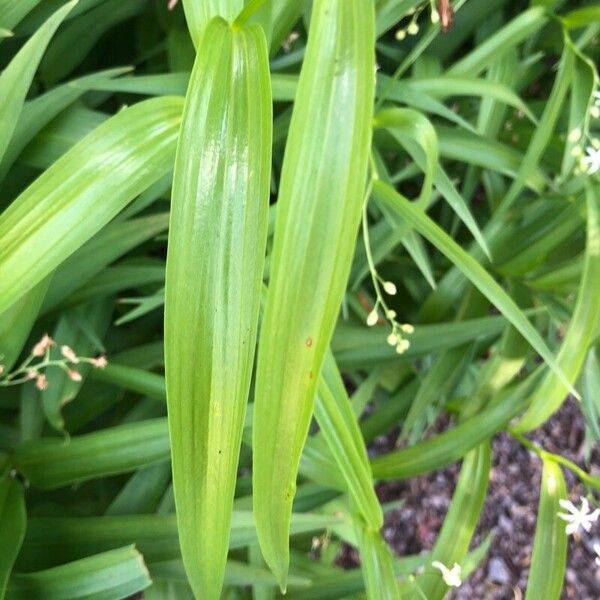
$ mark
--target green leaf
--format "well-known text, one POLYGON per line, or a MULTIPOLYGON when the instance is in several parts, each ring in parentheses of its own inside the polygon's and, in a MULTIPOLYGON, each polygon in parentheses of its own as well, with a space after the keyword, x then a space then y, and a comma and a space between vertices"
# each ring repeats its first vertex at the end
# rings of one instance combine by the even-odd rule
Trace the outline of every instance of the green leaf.
POLYGON ((11 370, 18 358, 37 318, 51 279, 49 275, 23 296, 7 310, 0 314, 0 361, 7 373, 11 370))
POLYGON ((546 23, 548 19, 546 12, 542 7, 534 7, 522 12, 505 26, 483 42, 452 66, 447 72, 450 76, 474 76, 478 74, 501 56, 542 28, 546 23))
MULTIPOLYGON (((96 552, 113 549, 134 543, 149 563, 180 558, 176 515, 164 515, 105 516, 99 517, 39 517, 31 519, 19 559, 19 567, 28 570, 44 568, 90 555, 96 552)), ((235 511, 232 516, 230 549, 242 548, 257 542, 257 538, 252 513, 245 511, 235 511)), ((323 531, 341 522, 340 518, 312 513, 294 513, 291 520, 291 536, 323 531)))
POLYGON ((59 26, 69 12, 78 1, 74 0, 66 4, 49 18, 46 22, 22 48, 0 75, 0 160, 3 157, 13 133, 26 96, 38 65, 49 42, 59 26))
POLYGON ((366 448, 362 437, 342 380, 333 356, 328 352, 325 359, 318 388, 318 396, 315 406, 315 416, 331 452, 346 482, 357 509, 362 515, 369 529, 377 532, 383 526, 383 515, 373 485, 373 480, 366 448))
POLYGON ((593 4, 591 5, 582 7, 571 11, 560 17, 562 24, 569 29, 574 29, 590 25, 594 22, 600 21, 600 4, 593 4))
POLYGON ((218 596, 222 585, 242 431, 252 373, 266 247, 271 155, 271 100, 266 41, 262 30, 254 25, 247 28, 232 27, 220 18, 211 21, 202 35, 186 101, 174 175, 170 232, 166 274, 165 345, 167 391, 172 449, 174 486, 184 564, 196 595, 218 596))
POLYGON ((597 184, 589 181, 586 183, 587 195, 587 239, 582 278, 578 293, 576 305, 568 330, 558 355, 557 361, 562 373, 566 374, 566 383, 553 372, 548 373, 534 394, 529 408, 515 429, 520 432, 530 431, 548 419, 560 406, 576 381, 584 364, 587 353, 595 335, 595 328, 600 320, 600 294, 598 294, 598 283, 600 279, 600 196, 597 184))
POLYGON ((0 480, 0 598, 4 598, 5 593, 10 574, 24 538, 26 527, 26 514, 23 485, 11 477, 5 475, 0 480))
POLYGON ((557 378, 575 395, 578 396, 567 376, 538 332, 513 300, 477 261, 464 250, 424 213, 414 206, 389 186, 380 182, 375 182, 373 189, 375 196, 393 207, 420 233, 440 250, 496 307, 518 331, 522 334, 556 374, 557 378))
POLYGON ((400 600, 400 593, 394 570, 393 558, 382 537, 378 530, 370 530, 357 520, 355 527, 360 553, 362 571, 368 600, 400 600))
POLYGON ((111 600, 117 598, 125 598, 140 592, 152 584, 142 556, 133 546, 110 551, 46 570, 27 574, 16 574, 11 577, 6 597, 7 600, 111 600))
POLYGON ((201 37, 201 35, 208 24, 214 17, 220 17, 229 22, 233 21, 243 9, 245 4, 244 0, 182 0, 188 26, 194 45, 198 47, 201 37))
POLYGON ((23 192, 0 216, 0 312, 4 311, 38 283, 105 225, 129 202, 171 168, 181 116, 182 101, 178 98, 166 97, 145 101, 122 111, 97 128, 48 169, 23 192), (20 273, 18 278, 13 278, 12 273, 20 273))
POLYGON ((506 426, 509 421, 522 411, 528 396, 538 379, 537 375, 530 377, 519 385, 500 392, 491 404, 478 414, 464 420, 449 430, 432 438, 409 447, 372 459, 371 463, 375 479, 406 479, 444 467, 457 461, 468 452, 506 426))
MULTIPOLYGON (((482 511, 487 491, 491 465, 491 451, 489 442, 485 442, 472 450, 465 456, 456 488, 446 517, 431 554, 431 559, 442 563, 450 569, 456 563, 461 564, 466 557, 482 511)), ((429 567, 424 574, 417 578, 417 582, 427 600, 442 600, 448 592, 448 587, 443 580, 439 571, 429 567)), ((410 596, 415 600, 421 597, 418 593, 410 596)))
POLYGON ((560 600, 566 564, 568 542, 564 522, 556 515, 561 509, 559 501, 568 498, 565 482, 559 465, 549 460, 544 460, 542 476, 541 489, 534 543, 525 600, 536 600, 541 597, 548 600, 560 600))
POLYGON ((118 426, 66 439, 54 438, 42 438, 25 442, 16 448, 13 459, 15 467, 27 478, 32 486, 44 489, 53 489, 73 483, 120 473, 130 472, 138 468, 169 458, 169 443, 166 419, 154 419, 131 424, 118 426))
POLYGON ((13 0, 0 0, 0 26, 10 30, 14 28, 28 12, 32 10, 42 0, 20 0, 16 2, 13 0))
POLYGON ((286 149, 280 188, 270 282, 258 356, 253 437, 254 466, 253 471, 254 509, 261 548, 266 561, 283 589, 289 564, 288 529, 299 461, 311 418, 316 385, 324 356, 329 344, 348 278, 362 206, 370 142, 374 85, 374 6, 361 0, 317 0, 313 5, 308 45, 301 73, 286 149))
POLYGON ((41 64, 41 74, 46 83, 52 84, 62 79, 73 71, 84 59, 97 42, 111 27, 142 12, 147 6, 146 0, 129 0, 125 2, 118 0, 104 0, 97 6, 92 8, 76 18, 69 21, 56 37, 50 46, 41 64))

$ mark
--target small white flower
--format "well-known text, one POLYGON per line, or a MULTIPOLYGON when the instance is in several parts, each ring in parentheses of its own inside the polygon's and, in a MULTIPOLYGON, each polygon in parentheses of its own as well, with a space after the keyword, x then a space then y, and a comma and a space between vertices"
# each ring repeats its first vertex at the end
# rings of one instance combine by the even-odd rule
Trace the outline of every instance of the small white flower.
POLYGON ((397 291, 396 285, 392 282, 390 281, 387 281, 383 282, 383 288, 386 293, 390 295, 396 295, 397 291))
POLYGON ((596 543, 593 547, 594 550, 597 555, 597 556, 595 559, 596 564, 599 566, 600 566, 600 544, 596 543))
POLYGON ((458 587, 462 584, 461 575, 461 568, 459 564, 455 563, 452 569, 448 569, 445 565, 437 561, 432 562, 432 567, 440 570, 443 579, 446 584, 451 587, 458 587))
POLYGON ((386 316, 389 318, 387 319, 394 320, 397 315, 396 311, 392 310, 388 310, 386 314, 386 316))
POLYGON ((583 528, 586 532, 589 532, 593 523, 595 523, 600 515, 599 508, 591 512, 588 500, 582 496, 581 500, 581 507, 579 510, 571 501, 563 499, 559 500, 560 506, 568 512, 566 513, 557 513, 558 517, 567 522, 566 529, 566 533, 570 535, 578 531, 579 527, 583 528))
POLYGON ((32 355, 36 357, 41 357, 45 354, 47 349, 55 345, 54 341, 51 337, 46 334, 44 334, 40 341, 34 346, 32 351, 32 355))
POLYGON ((73 381, 77 382, 81 382, 82 380, 82 376, 80 372, 74 369, 69 369, 67 372, 68 377, 73 381))
POLYGON ((586 156, 582 158, 583 163, 586 167, 588 174, 594 174, 600 170, 600 149, 597 149, 592 146, 588 146, 586 149, 586 156))
POLYGON ((401 41, 405 39, 406 37, 406 30, 402 29, 400 29, 396 31, 395 36, 396 40, 401 41))
POLYGON ((434 9, 431 12, 431 21, 433 24, 437 24, 440 20, 440 16, 438 11, 434 9))
POLYGON ((367 318, 366 322, 369 327, 376 325, 379 319, 377 308, 374 308, 369 314, 367 318))
POLYGON ((394 333, 390 333, 390 334, 387 338, 387 343, 392 346, 396 346, 396 345, 398 342, 398 338, 396 334, 394 333))
POLYGON ((401 326, 402 331, 408 334, 412 334, 414 331, 414 326, 410 324, 406 323, 401 326))

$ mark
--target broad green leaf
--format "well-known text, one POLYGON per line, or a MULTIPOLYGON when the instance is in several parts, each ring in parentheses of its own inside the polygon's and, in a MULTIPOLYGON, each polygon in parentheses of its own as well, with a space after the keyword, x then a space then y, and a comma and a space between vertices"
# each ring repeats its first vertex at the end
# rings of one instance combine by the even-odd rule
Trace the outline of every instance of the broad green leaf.
POLYGON ((40 60, 50 40, 63 20, 78 1, 75 0, 66 4, 51 17, 22 48, 0 75, 0 160, 5 153, 13 133, 26 96, 40 60))
POLYGON ((578 293, 576 305, 568 330, 558 355, 557 361, 562 373, 566 373, 567 381, 562 380, 553 371, 547 374, 540 386, 535 392, 531 401, 531 405, 515 429, 522 432, 536 428, 545 421, 557 410, 565 399, 572 386, 576 381, 584 364, 587 352, 595 336, 595 328, 600 319, 600 295, 597 290, 600 279, 600 195, 597 184, 590 181, 587 185, 587 239, 582 278, 578 293))
POLYGON ((556 514, 562 510, 558 501, 568 499, 565 482, 559 465, 548 459, 544 460, 541 485, 541 489, 534 543, 525 600, 535 600, 539 598, 550 600, 560 600, 566 564, 568 542, 564 522, 556 514))
POLYGON ((128 472, 169 458, 169 443, 166 419, 160 418, 127 425, 122 425, 66 439, 56 438, 42 438, 25 442, 16 448, 13 459, 15 466, 28 480, 32 486, 44 489, 53 489, 73 483, 120 473, 128 472))
POLYGON ((538 332, 514 301, 480 264, 470 255, 466 252, 433 221, 424 213, 414 206, 389 186, 376 181, 373 187, 374 195, 398 210, 399 214, 409 222, 420 233, 440 250, 496 307, 527 340, 546 362, 556 375, 559 381, 565 385, 574 395, 578 396, 567 376, 538 332))
POLYGON ((26 528, 26 513, 23 487, 21 483, 9 476, 4 475, 0 480, 0 597, 4 598, 8 581, 16 558, 20 550, 26 528))
POLYGON ((86 137, 40 176, 0 216, 0 311, 4 311, 44 278, 113 218, 126 204, 171 168, 181 116, 182 102, 179 98, 165 97, 142 102, 115 115, 86 137), (19 279, 12 277, 11 273, 19 273, 19 279))
POLYGON ((266 561, 283 589, 289 564, 288 531, 299 460, 311 419, 316 385, 324 356, 329 344, 348 278, 362 206, 370 141, 374 87, 374 21, 373 6, 360 0, 317 0, 313 5, 308 45, 302 69, 287 143, 280 188, 269 286, 258 355, 253 436, 254 467, 253 471, 254 509, 261 548, 266 561))
POLYGON ((256 25, 241 29, 218 18, 210 22, 201 37, 185 107, 175 166, 166 276, 165 329, 166 379, 173 461, 173 476, 183 558, 192 587, 197 596, 217 597, 221 589, 227 553, 229 528, 243 425, 253 367, 267 233, 271 150, 271 101, 266 42, 262 30, 256 25))
POLYGON ((42 571, 24 574, 16 574, 11 577, 6 597, 7 600, 109 600, 128 597, 142 591, 152 583, 142 556, 132 545, 124 548, 110 551, 42 571))

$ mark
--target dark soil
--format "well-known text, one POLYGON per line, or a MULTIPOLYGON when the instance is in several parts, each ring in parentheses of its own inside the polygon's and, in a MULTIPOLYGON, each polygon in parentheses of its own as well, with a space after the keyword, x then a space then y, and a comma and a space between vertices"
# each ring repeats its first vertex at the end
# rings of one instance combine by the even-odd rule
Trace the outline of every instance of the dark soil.
MULTIPOLYGON (((515 600, 524 599, 535 529, 542 463, 537 456, 523 447, 508 434, 499 434, 493 442, 494 455, 487 498, 473 545, 477 546, 490 531, 494 535, 488 557, 463 585, 449 597, 453 600, 515 600)), ((404 482, 389 482, 379 485, 377 491, 382 502, 402 500, 402 507, 389 513, 386 518, 383 535, 398 556, 417 553, 431 549, 449 506, 459 470, 457 465, 440 471, 404 482)), ((600 454, 595 450, 591 456, 591 466, 585 464, 584 423, 576 402, 569 400, 545 426, 529 437, 545 449, 565 456, 588 470, 600 471, 600 454)), ((564 600, 598 600, 600 596, 600 570, 595 563, 594 543, 600 542, 600 524, 588 535, 578 538, 570 537, 566 578, 562 596, 564 600)), ((577 503, 584 490, 570 472, 564 472, 571 499, 577 503)), ((372 450, 376 453, 389 450, 395 442, 397 431, 379 439, 372 450)), ((348 567, 356 559, 355 553, 348 551, 342 560, 348 567)))

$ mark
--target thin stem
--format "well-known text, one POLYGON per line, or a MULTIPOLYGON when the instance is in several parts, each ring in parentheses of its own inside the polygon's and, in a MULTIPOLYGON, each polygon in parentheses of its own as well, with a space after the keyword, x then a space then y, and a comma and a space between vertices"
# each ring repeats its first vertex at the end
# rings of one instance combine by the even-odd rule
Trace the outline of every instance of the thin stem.
POLYGON ((600 489, 600 478, 590 475, 570 460, 560 455, 545 451, 534 444, 522 435, 510 429, 509 433, 524 446, 536 454, 543 460, 548 460, 561 465, 573 472, 582 482, 597 489, 600 489))

